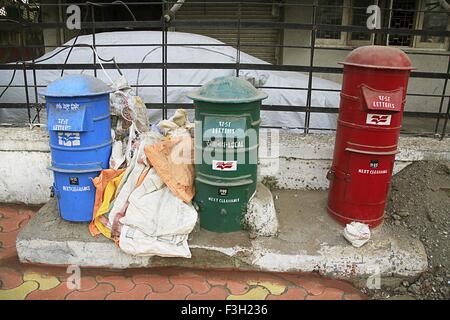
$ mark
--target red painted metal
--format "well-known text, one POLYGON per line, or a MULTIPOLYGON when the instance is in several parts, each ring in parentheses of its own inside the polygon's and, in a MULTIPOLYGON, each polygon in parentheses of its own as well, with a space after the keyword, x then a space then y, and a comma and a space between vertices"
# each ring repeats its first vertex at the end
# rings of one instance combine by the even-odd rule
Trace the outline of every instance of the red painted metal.
POLYGON ((348 223, 355 221, 366 223, 371 227, 375 227, 382 223, 384 210, 390 184, 402 119, 409 75, 412 68, 410 59, 404 52, 396 48, 380 46, 365 46, 353 50, 342 63, 344 67, 344 71, 339 114, 334 153, 333 164, 326 177, 330 180, 330 185, 327 209, 331 216, 341 223, 348 223))

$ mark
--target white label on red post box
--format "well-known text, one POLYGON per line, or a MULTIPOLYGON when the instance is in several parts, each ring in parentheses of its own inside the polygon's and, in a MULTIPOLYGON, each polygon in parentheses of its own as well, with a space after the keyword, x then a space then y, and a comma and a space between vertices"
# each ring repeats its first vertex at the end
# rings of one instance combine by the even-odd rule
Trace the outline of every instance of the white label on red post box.
POLYGON ((379 114, 372 114, 368 113, 366 119, 366 124, 378 125, 383 126, 387 126, 391 124, 391 115, 379 114))
POLYGON ((392 91, 382 91, 373 89, 369 87, 362 85, 361 90, 364 101, 366 105, 369 110, 395 111, 401 111, 403 99, 403 92, 402 88, 392 91))

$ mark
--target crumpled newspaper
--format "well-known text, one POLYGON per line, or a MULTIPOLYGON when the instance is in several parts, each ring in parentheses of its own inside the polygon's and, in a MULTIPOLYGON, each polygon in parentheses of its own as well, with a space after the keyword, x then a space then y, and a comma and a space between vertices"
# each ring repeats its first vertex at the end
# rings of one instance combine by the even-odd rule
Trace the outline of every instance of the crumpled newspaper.
POLYGON ((122 76, 113 83, 113 88, 118 89, 111 94, 110 99, 112 122, 113 139, 112 152, 110 159, 110 168, 116 169, 129 166, 133 155, 137 150, 141 135, 150 131, 150 125, 148 120, 147 109, 142 99, 134 94, 125 77, 122 76))
POLYGON ((177 109, 175 113, 170 118, 166 120, 162 120, 156 125, 156 129, 164 136, 169 136, 173 138, 177 136, 193 135, 194 124, 189 121, 187 111, 183 109, 177 109))
POLYGON ((357 222, 354 221, 349 224, 347 224, 344 230, 343 234, 345 239, 350 242, 353 246, 358 248, 362 246, 368 241, 369 241, 371 235, 370 230, 368 225, 363 223, 357 222))

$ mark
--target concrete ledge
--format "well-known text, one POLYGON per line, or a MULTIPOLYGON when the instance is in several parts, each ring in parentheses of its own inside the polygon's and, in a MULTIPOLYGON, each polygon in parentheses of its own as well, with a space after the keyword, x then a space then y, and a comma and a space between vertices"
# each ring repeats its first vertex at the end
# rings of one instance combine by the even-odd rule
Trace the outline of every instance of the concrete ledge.
POLYGON ((49 145, 49 137, 45 128, 22 128, 0 127, 0 202, 7 202, 33 204, 41 204, 49 201, 50 191, 50 187, 54 181, 51 172, 47 169, 50 165, 51 159, 49 145))
MULTIPOLYGON (((48 138, 45 128, 8 128, 0 127, 0 202, 20 202, 30 204, 42 204, 49 200, 49 188, 52 183, 52 174, 46 169, 50 164, 50 156, 48 138)), ((274 181, 274 185, 280 188, 293 189, 315 189, 323 190, 328 188, 326 173, 331 166, 334 146, 334 134, 311 134, 306 136, 298 131, 276 130, 270 141, 274 142, 278 141, 273 137, 278 137, 279 142, 278 146, 279 154, 274 154, 270 156, 261 153, 260 159, 262 163, 274 161, 276 169, 274 172, 265 172, 263 164, 260 179, 267 177, 274 181)), ((413 161, 424 160, 450 160, 450 139, 439 140, 431 138, 409 137, 401 137, 399 143, 399 151, 393 172, 397 173, 413 161)), ((268 129, 261 129, 260 138, 261 151, 268 142, 268 129)))
MULTIPOLYGON (((279 130, 280 144, 280 157, 288 159, 291 158, 295 159, 314 160, 328 160, 332 159, 334 146, 335 134, 312 134, 306 135, 290 130, 279 130)), ((400 153, 395 158, 400 161, 408 161, 450 159, 450 139, 446 138, 442 140, 432 138, 401 136, 399 140, 399 149, 400 153)), ((262 132, 269 129, 261 129, 262 132)), ((264 134, 260 134, 264 138, 264 134)))
MULTIPOLYGON (((335 134, 313 134, 305 135, 297 131, 289 130, 279 130, 279 171, 273 174, 266 174, 261 170, 262 176, 269 176, 276 181, 277 188, 324 190, 328 188, 329 184, 326 178, 326 174, 332 163, 334 146, 335 134)), ((414 161, 425 160, 450 160, 450 139, 447 138, 442 140, 431 138, 401 136, 399 140, 399 149, 400 153, 396 156, 396 160, 394 168, 394 174, 399 172, 414 161)), ((262 129, 260 134, 261 138, 260 145, 267 144, 267 134, 264 132, 269 129, 262 129)), ((262 161, 266 160, 265 155, 259 155, 262 161)))
POLYGON ((251 240, 246 232, 222 234, 200 230, 193 233, 189 242, 192 253, 192 259, 129 256, 116 247, 113 242, 102 237, 94 239, 89 235, 87 224, 70 223, 59 218, 55 200, 48 202, 20 233, 17 238, 17 250, 21 262, 60 265, 74 264, 86 267, 128 268, 141 267, 179 266, 201 268, 236 268, 253 270, 306 272, 317 271, 325 275, 352 280, 366 278, 378 272, 381 276, 414 277, 427 269, 427 255, 421 242, 405 233, 390 229, 387 225, 374 230, 370 242, 360 248, 355 248, 348 244, 342 235, 343 227, 330 218, 324 209, 327 195, 325 191, 307 191, 281 190, 275 192, 275 206, 278 212, 279 226, 279 236, 271 238, 261 237, 251 240))
POLYGON ((43 152, 50 153, 49 141, 49 137, 47 132, 45 128, 36 127, 32 129, 24 127, 0 127, 0 152, 16 151, 39 152, 43 152))

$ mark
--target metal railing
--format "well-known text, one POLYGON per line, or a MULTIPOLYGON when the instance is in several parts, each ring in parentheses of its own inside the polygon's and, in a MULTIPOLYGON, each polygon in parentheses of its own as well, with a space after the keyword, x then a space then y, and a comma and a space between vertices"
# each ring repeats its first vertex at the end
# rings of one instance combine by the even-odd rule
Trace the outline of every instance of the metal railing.
MULTIPOLYGON (((270 1, 195 1, 186 1, 185 5, 199 3, 213 6, 218 4, 238 7, 237 14, 234 19, 216 19, 206 16, 201 20, 177 19, 165 20, 162 15, 177 1, 127 2, 126 7, 133 13, 133 6, 156 8, 162 12, 160 20, 141 21, 124 11, 120 21, 97 21, 94 14, 100 5, 89 2, 77 3, 85 12, 78 35, 85 33, 92 34, 92 61, 83 63, 45 64, 35 58, 25 62, 23 57, 26 49, 53 48, 61 54, 66 54, 74 46, 56 45, 29 45, 24 42, 25 34, 31 30, 62 30, 66 29, 65 15, 60 15, 58 21, 44 21, 34 22, 6 17, 0 17, 0 32, 9 32, 13 30, 20 33, 19 55, 16 63, 0 63, 0 73, 4 70, 13 70, 14 74, 23 73, 24 83, 18 85, 11 83, 0 85, 0 93, 11 87, 23 87, 26 102, 3 102, 0 96, 0 109, 23 108, 28 111, 28 121, 30 125, 40 122, 40 113, 44 106, 41 102, 31 102, 28 88, 33 88, 34 100, 38 101, 38 91, 43 89, 43 85, 37 85, 37 70, 93 70, 95 76, 100 68, 125 70, 130 69, 160 69, 162 82, 158 85, 142 83, 132 85, 136 89, 148 87, 161 87, 161 103, 146 103, 148 109, 161 109, 163 119, 168 117, 168 110, 181 107, 192 108, 192 104, 169 103, 167 99, 168 89, 176 87, 194 87, 198 85, 188 85, 168 84, 167 75, 168 70, 177 69, 233 69, 238 76, 241 70, 290 71, 301 72, 308 76, 308 87, 270 87, 260 86, 261 89, 277 89, 307 91, 307 99, 304 105, 263 105, 261 109, 276 112, 301 112, 305 114, 304 124, 298 127, 307 133, 313 130, 334 130, 334 128, 312 128, 311 123, 311 115, 315 113, 337 113, 339 108, 321 107, 312 105, 312 95, 314 91, 339 91, 339 90, 312 88, 313 77, 318 74, 331 75, 342 74, 342 68, 338 66, 322 66, 315 64, 318 55, 328 50, 341 51, 351 51, 355 46, 329 45, 325 46, 317 45, 317 31, 352 32, 375 34, 381 38, 394 34, 399 35, 443 37, 448 41, 450 30, 394 29, 384 25, 379 29, 369 30, 366 26, 317 24, 317 16, 318 0, 314 0, 311 4, 270 1), (237 49, 235 63, 174 63, 168 61, 168 48, 172 46, 202 46, 202 44, 171 44, 167 42, 169 30, 188 29, 220 29, 235 30, 236 42, 223 44, 223 46, 232 46, 237 49), (253 47, 276 47, 280 53, 288 49, 309 49, 308 62, 302 65, 282 64, 251 64, 241 63, 240 54, 253 47), (160 62, 130 62, 124 63, 109 60, 99 61, 94 49, 101 47, 111 47, 156 46, 161 46, 162 53, 160 62), (120 29, 133 30, 161 30, 161 43, 156 44, 146 43, 100 45, 95 42, 97 32, 120 29), (241 14, 241 7, 249 4, 264 6, 275 6, 282 12, 296 8, 312 11, 312 15, 304 22, 286 22, 282 13, 278 22, 244 18, 241 14), (280 42, 272 44, 245 43, 241 40, 241 32, 246 29, 257 30, 280 30, 280 42), (299 45, 288 43, 282 43, 282 33, 287 30, 307 32, 310 40, 308 45, 299 45), (33 76, 29 79, 27 71, 31 71, 33 76)), ((439 81, 440 87, 431 93, 412 92, 408 89, 408 96, 440 100, 435 106, 435 111, 405 111, 405 118, 417 118, 425 121, 433 130, 412 130, 402 133, 443 138, 448 135, 448 123, 450 115, 450 96, 447 92, 450 67, 450 53, 447 48, 443 50, 417 50, 405 48, 410 56, 420 55, 424 59, 447 58, 446 70, 434 72, 419 69, 411 72, 411 78, 426 82, 430 80, 439 81)), ((63 12, 73 3, 44 3, 34 5, 40 8, 56 6, 63 12)), ((123 2, 117 1, 112 3, 102 3, 101 7, 123 6, 123 2)), ((1 50, 16 46, 0 44, 1 50)), ((351 9, 351 7, 339 6, 339 10, 351 9)), ((425 11, 416 10, 415 15, 425 11)), ((337 61, 330 61, 335 65, 337 61)))

